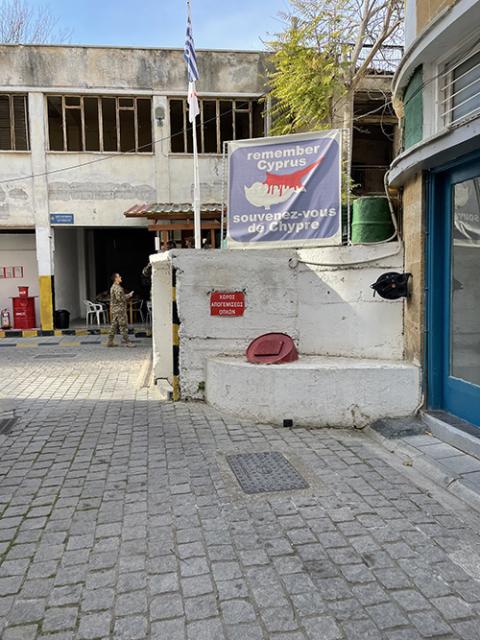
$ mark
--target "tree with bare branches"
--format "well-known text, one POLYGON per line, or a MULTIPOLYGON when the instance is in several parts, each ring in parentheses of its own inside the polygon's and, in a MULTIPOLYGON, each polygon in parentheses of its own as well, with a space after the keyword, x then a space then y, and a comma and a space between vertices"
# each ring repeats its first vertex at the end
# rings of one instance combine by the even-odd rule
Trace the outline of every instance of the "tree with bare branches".
POLYGON ((72 33, 68 30, 59 28, 59 19, 52 12, 48 6, 40 6, 35 8, 25 0, 0 0, 0 43, 11 44, 26 44, 63 43, 69 41, 72 33))
MULTIPOLYGON (((269 81, 271 86, 273 131, 279 134, 332 127, 344 129, 346 137, 351 139, 353 127, 353 111, 354 95, 365 76, 388 64, 385 52, 402 38, 404 0, 290 0, 291 11, 281 14, 286 28, 268 43, 273 56, 269 81)), ((348 171, 351 158, 346 158, 348 171)), ((346 148, 352 148, 347 139, 346 148)))

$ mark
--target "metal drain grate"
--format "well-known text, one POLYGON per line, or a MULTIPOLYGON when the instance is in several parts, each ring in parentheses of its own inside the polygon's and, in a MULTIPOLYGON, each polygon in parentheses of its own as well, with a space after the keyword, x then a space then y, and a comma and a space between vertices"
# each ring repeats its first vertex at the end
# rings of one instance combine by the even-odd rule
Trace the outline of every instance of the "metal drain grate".
POLYGON ((11 431, 16 420, 17 419, 13 417, 9 417, 11 418, 0 419, 0 435, 8 435, 11 431))
POLYGON ((282 454, 278 452, 264 452, 260 453, 236 454, 227 456, 226 458, 243 491, 248 494, 306 489, 309 486, 305 480, 282 454))
POLYGON ((33 356, 34 359, 50 359, 54 358, 59 359, 70 358, 74 358, 78 355, 75 353, 41 353, 43 354, 38 354, 33 356))

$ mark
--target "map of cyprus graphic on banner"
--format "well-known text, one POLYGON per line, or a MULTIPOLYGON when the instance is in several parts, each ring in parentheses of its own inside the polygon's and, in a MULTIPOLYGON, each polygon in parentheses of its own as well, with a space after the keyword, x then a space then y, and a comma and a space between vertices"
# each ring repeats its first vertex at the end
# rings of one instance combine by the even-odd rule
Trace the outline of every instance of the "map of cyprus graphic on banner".
POLYGON ((228 143, 229 177, 228 210, 227 219, 228 223, 227 238, 229 248, 288 248, 329 244, 341 244, 341 130, 330 130, 317 132, 232 142, 228 143))

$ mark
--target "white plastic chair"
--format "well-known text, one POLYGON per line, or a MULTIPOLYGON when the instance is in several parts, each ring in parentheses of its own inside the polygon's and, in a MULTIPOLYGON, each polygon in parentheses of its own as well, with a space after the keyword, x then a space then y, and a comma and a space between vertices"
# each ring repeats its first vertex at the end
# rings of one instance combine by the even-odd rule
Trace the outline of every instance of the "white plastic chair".
POLYGON ((150 301, 146 301, 147 313, 147 324, 151 325, 152 321, 152 302, 150 301))
POLYGON ((103 318, 103 321, 106 325, 107 321, 106 311, 103 305, 99 303, 94 303, 88 300, 83 300, 86 307, 86 326, 88 327, 92 321, 94 316, 99 327, 101 324, 101 318, 103 318))
POLYGON ((143 305, 143 300, 137 300, 139 301, 132 302, 132 317, 133 321, 135 318, 135 314, 139 314, 142 324, 144 323, 144 318, 142 309, 143 305))

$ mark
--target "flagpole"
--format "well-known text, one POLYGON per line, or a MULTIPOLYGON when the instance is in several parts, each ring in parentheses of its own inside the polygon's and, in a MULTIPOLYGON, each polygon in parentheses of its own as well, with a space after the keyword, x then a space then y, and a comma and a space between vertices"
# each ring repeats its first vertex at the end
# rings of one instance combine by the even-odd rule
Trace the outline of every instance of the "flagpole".
MULTIPOLYGON (((193 128, 192 132, 193 140, 193 152, 194 174, 193 206, 194 218, 194 241, 195 249, 201 249, 201 223, 200 200, 200 189, 199 168, 198 157, 197 134, 196 120, 197 116, 196 115, 192 124, 193 128)), ((195 92, 195 83, 193 83, 193 89, 195 92)))
POLYGON ((195 249, 201 249, 201 234, 200 187, 197 134, 196 119, 199 112, 199 106, 196 91, 196 81, 199 77, 193 40, 191 14, 191 7, 190 0, 187 0, 187 33, 184 57, 187 63, 187 68, 189 80, 188 93, 189 115, 189 120, 192 125, 193 151, 193 170, 194 178, 193 201, 194 225, 194 243, 195 249))

